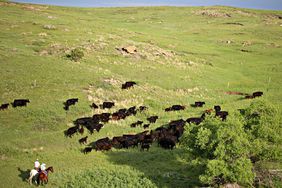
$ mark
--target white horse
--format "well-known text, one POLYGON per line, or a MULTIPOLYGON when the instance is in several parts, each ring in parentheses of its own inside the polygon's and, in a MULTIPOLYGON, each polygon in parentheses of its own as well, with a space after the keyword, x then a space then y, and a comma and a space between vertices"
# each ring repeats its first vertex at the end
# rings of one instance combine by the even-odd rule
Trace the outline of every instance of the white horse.
MULTIPOLYGON (((32 181, 34 177, 38 174, 38 171, 34 169, 33 168, 30 172, 30 177, 28 179, 29 183, 32 184, 32 181)), ((34 181, 37 183, 37 180, 34 181)))

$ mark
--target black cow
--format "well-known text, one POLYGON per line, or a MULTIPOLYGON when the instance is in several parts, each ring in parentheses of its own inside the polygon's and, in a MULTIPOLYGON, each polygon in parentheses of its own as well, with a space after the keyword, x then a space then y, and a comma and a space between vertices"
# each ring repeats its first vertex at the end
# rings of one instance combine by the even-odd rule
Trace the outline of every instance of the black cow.
POLYGON ((94 114, 92 118, 97 122, 99 122, 100 121, 105 123, 109 121, 110 119, 111 114, 109 113, 102 113, 100 114, 94 114))
POLYGON ((145 129, 149 128, 150 124, 144 124, 143 127, 145 129))
POLYGON ((70 137, 72 137, 76 132, 77 134, 77 132, 79 128, 78 126, 73 126, 75 127, 71 127, 65 131, 64 132, 65 136, 70 137))
POLYGON ((223 122, 224 121, 225 121, 227 117, 228 113, 227 111, 218 111, 217 113, 216 111, 216 116, 221 118, 223 122))
POLYGON ((171 149, 171 150, 175 147, 177 139, 176 137, 172 136, 168 136, 160 138, 158 144, 165 149, 171 149))
POLYGON ((205 103, 206 102, 198 101, 193 104, 190 105, 193 107, 203 107, 203 106, 205 103))
POLYGON ((76 125, 83 125, 85 126, 91 124, 99 123, 99 118, 98 120, 91 117, 82 117, 84 118, 79 118, 72 122, 76 125))
POLYGON ((65 101, 67 102, 64 102, 64 106, 65 104, 64 108, 65 110, 69 110, 69 106, 74 105, 78 102, 78 98, 72 98, 65 101))
POLYGON ((94 109, 100 108, 94 103, 93 103, 89 106, 94 109))
POLYGON ((138 119, 138 121, 131 124, 130 127, 135 127, 143 124, 143 121, 139 121, 138 119))
POLYGON ((86 154, 92 151, 92 147, 86 147, 83 151, 84 154, 86 154))
POLYGON ((144 151, 144 149, 148 149, 146 150, 149 151, 150 145, 149 143, 141 143, 141 151, 144 151))
POLYGON ((114 105, 115 107, 115 103, 113 102, 103 102, 102 106, 101 104, 100 107, 100 108, 104 109, 108 108, 109 109, 113 107, 114 105))
POLYGON ((203 115, 200 117, 192 117, 187 119, 186 122, 190 124, 193 123, 197 125, 198 125, 204 120, 205 116, 205 114, 201 114, 203 115))
POLYGON ((127 117, 128 116, 132 115, 136 115, 137 112, 136 107, 137 106, 132 106, 134 107, 130 107, 126 112, 127 117))
POLYGON ((9 104, 7 102, 6 104, 2 104, 0 107, 0 110, 4 110, 8 108, 9 104))
POLYGON ((106 150, 107 151, 111 149, 112 148, 112 144, 110 139, 107 137, 105 138, 104 138, 97 140, 94 144, 94 149, 97 151, 102 151, 106 150))
POLYGON ((221 111, 221 107, 218 105, 214 106, 215 113, 216 112, 217 112, 221 111))
POLYGON ((158 118, 160 117, 157 116, 152 116, 146 119, 151 123, 155 123, 158 118))
POLYGON ((90 124, 92 125, 88 125, 87 128, 89 130, 90 134, 94 134, 93 133, 95 129, 98 133, 100 130, 104 125, 102 124, 90 124))
POLYGON ((185 108, 185 106, 179 105, 174 105, 170 107, 165 109, 166 112, 171 111, 175 111, 184 110, 185 108))
POLYGON ((141 112, 142 112, 148 109, 146 106, 139 106, 139 109, 137 109, 141 112))
POLYGON ((135 83, 137 82, 131 81, 127 81, 129 82, 124 82, 126 83, 122 84, 122 89, 127 89, 132 87, 137 84, 135 83))
POLYGON ((27 106, 27 103, 30 103, 30 100, 28 99, 15 99, 13 103, 11 103, 13 107, 23 106, 27 106))
POLYGON ((87 140, 88 136, 81 138, 80 140, 79 138, 79 143, 82 144, 86 144, 87 142, 87 140))
POLYGON ((251 95, 255 98, 258 97, 261 97, 263 94, 263 92, 259 91, 255 92, 251 95))

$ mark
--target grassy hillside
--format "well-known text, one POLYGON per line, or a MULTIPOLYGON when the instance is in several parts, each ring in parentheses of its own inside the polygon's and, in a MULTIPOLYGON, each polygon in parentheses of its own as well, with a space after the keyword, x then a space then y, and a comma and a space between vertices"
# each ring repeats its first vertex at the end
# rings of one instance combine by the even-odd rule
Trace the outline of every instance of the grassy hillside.
POLYGON ((106 152, 95 152, 85 155, 79 151, 84 147, 78 144, 79 134, 69 139, 62 132, 72 125, 72 121, 78 118, 91 115, 102 110, 92 110, 88 107, 92 102, 99 103, 107 100, 116 102, 115 108, 108 111, 112 112, 122 107, 129 107, 135 105, 146 105, 150 109, 145 113, 117 122, 110 122, 99 132, 89 136, 91 142, 106 136, 112 137, 128 133, 139 133, 143 128, 130 128, 130 123, 139 120, 144 120, 150 115, 159 115, 160 119, 150 128, 154 129, 174 119, 196 116, 202 113, 203 109, 193 109, 189 107, 183 112, 164 113, 164 108, 177 104, 188 105, 199 99, 206 102, 205 110, 216 104, 231 112, 249 105, 252 100, 241 100, 240 96, 224 94, 228 91, 251 93, 259 90, 264 92, 264 98, 275 104, 281 109, 282 79, 282 28, 281 11, 263 11, 222 7, 197 7, 99 8, 70 8, 9 3, 0 0, 0 103, 8 103, 17 98, 27 98, 31 101, 26 108, 10 108, 0 112, 0 187, 30 187, 25 179, 36 158, 54 168, 55 172, 51 175, 47 187, 185 187, 201 186, 197 178, 202 169, 190 163, 189 155, 178 148, 172 151, 164 150, 156 146, 152 147, 149 152, 141 152, 137 149, 125 149, 106 152), (78 62, 71 61, 66 56, 73 48, 81 48, 85 56, 78 62), (70 97, 79 97, 79 102, 66 113, 63 108, 63 102, 70 97), (122 83, 131 79, 139 84, 133 89, 125 91, 120 89, 122 83), (116 49, 132 45, 137 48, 136 54, 126 54, 116 49))

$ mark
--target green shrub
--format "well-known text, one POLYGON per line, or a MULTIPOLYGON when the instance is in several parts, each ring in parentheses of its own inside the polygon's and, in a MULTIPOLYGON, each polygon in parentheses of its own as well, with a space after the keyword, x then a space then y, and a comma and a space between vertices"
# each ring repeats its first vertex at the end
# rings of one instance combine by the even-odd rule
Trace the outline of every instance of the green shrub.
POLYGON ((276 159, 281 158, 281 151, 280 147, 281 141, 282 129, 280 121, 279 112, 277 108, 273 105, 266 101, 263 100, 253 101, 249 107, 245 109, 244 117, 245 123, 244 127, 248 135, 250 141, 252 145, 251 151, 251 155, 261 160, 272 159, 276 159))
POLYGON ((250 144, 248 140, 248 137, 244 130, 244 126, 242 121, 235 117, 229 117, 226 121, 222 121, 217 118, 207 117, 205 121, 200 126, 192 125, 193 126, 187 125, 180 144, 184 147, 188 147, 194 155, 204 161, 206 168, 203 174, 199 178, 202 183, 211 185, 218 184, 223 184, 227 182, 238 182, 244 185, 251 185, 254 178, 251 161, 248 159, 250 144))
POLYGON ((78 48, 74 48, 76 49, 71 50, 70 54, 67 54, 67 58, 68 58, 73 61, 77 62, 78 61, 84 56, 84 54, 82 50, 78 48))

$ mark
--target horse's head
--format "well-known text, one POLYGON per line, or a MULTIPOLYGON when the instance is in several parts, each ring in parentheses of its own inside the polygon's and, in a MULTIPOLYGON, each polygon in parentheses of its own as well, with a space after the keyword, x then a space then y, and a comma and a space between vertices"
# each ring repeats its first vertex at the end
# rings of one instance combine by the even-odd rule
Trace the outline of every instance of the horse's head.
POLYGON ((50 170, 53 174, 54 171, 52 165, 50 168, 49 166, 46 170, 48 173, 50 170))

